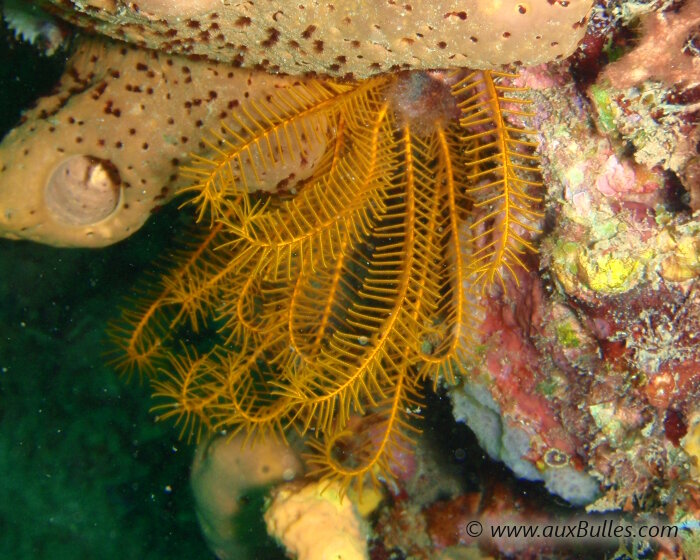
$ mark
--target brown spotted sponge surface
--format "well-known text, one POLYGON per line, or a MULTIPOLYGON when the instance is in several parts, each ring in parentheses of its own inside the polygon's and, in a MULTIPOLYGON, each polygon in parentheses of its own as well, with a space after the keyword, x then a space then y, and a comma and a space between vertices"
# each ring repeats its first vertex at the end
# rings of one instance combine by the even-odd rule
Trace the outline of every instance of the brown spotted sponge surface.
POLYGON ((362 78, 384 72, 400 70, 463 67, 485 69, 515 62, 531 65, 569 56, 583 36, 592 0, 337 0, 333 2, 316 0, 223 2, 219 0, 141 0, 137 2, 122 0, 42 0, 42 4, 65 19, 95 32, 165 52, 201 55, 239 66, 295 75, 312 73, 351 78, 362 78))
MULTIPOLYGON (((54 94, 41 99, 36 106, 24 114, 22 123, 9 133, 0 144, 0 236, 26 239, 58 246, 105 246, 124 238, 137 230, 154 210, 190 181, 178 176, 179 167, 194 152, 206 154, 212 148, 204 142, 207 130, 216 131, 225 120, 234 130, 246 123, 226 118, 239 107, 270 95, 275 89, 299 80, 233 67, 205 60, 196 61, 96 39, 86 39, 77 48, 54 94)), ((327 131, 322 130, 310 140, 300 139, 291 154, 281 154, 282 163, 251 188, 276 187, 293 179, 303 179, 324 152, 327 131)), ((245 159, 239 165, 246 167, 250 162, 245 159)))

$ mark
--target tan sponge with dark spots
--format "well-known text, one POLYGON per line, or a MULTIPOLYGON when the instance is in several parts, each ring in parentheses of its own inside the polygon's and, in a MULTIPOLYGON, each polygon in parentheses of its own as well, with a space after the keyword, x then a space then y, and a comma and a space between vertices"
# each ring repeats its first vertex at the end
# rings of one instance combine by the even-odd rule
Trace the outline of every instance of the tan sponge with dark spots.
MULTIPOLYGON (((191 152, 207 153, 203 138, 224 121, 235 130, 238 126, 229 116, 242 105, 253 103, 297 79, 236 68, 205 60, 196 61, 96 39, 84 39, 70 60, 55 94, 41 99, 35 107, 24 114, 22 123, 10 132, 0 144, 0 236, 16 239, 26 239, 52 245, 98 247, 117 242, 138 230, 150 214, 191 181, 180 176, 178 167, 188 161, 191 152)), ((255 188, 272 188, 286 181, 291 173, 302 180, 325 150, 325 145, 300 141, 293 154, 285 154, 284 164, 270 169, 255 188)))
POLYGON ((592 0, 348 0, 323 1, 313 0, 224 2, 220 0, 141 0, 136 3, 123 0, 44 0, 65 19, 103 34, 166 52, 196 54, 246 67, 296 75, 310 73, 360 78, 388 71, 461 67, 484 69, 515 62, 532 65, 567 56, 573 52, 584 33, 592 0))

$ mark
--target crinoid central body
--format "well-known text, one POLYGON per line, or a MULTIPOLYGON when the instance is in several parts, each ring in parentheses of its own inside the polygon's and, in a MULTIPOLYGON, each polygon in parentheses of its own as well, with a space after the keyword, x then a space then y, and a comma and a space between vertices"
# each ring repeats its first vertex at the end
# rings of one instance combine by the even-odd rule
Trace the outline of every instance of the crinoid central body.
POLYGON ((198 155, 181 171, 194 181, 189 191, 203 231, 149 297, 128 309, 112 330, 120 347, 120 367, 148 373, 158 402, 154 408, 160 418, 176 417, 189 439, 205 430, 278 434, 294 428, 305 435, 311 451, 309 461, 319 475, 337 477, 346 483, 391 476, 394 455, 408 445, 417 431, 414 418, 420 409, 420 388, 425 379, 453 381, 474 348, 479 298, 491 284, 505 285, 505 275, 524 265, 521 255, 533 249, 530 240, 539 220, 538 167, 522 89, 509 85, 514 76, 497 71, 461 71, 387 74, 356 83, 301 79, 260 101, 250 102, 206 139, 207 153, 198 155), (205 326, 209 330, 197 346, 178 341, 205 326), (257 189, 270 182, 285 194, 278 196, 258 194, 257 189))
POLYGON ((424 136, 436 132, 437 127, 447 128, 451 122, 458 121, 461 115, 457 99, 452 93, 452 88, 458 75, 454 72, 436 71, 413 71, 398 74, 388 94, 391 110, 395 113, 398 126, 408 125, 414 133, 424 136))

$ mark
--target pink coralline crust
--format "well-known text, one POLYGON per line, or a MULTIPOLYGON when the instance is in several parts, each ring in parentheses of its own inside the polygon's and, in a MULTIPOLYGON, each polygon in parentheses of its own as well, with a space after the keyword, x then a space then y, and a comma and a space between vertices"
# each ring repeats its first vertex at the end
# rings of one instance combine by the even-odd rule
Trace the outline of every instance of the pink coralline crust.
POLYGON ((538 276, 519 275, 520 286, 508 285, 508 295, 490 298, 487 314, 483 325, 485 356, 472 375, 483 380, 501 409, 502 417, 530 435, 530 451, 524 458, 536 465, 546 464, 548 448, 561 451, 572 466, 600 476, 607 491, 602 503, 626 507, 645 496, 659 499, 657 491, 685 481, 676 456, 669 456, 669 450, 678 445, 677 426, 694 408, 700 397, 700 356, 696 349, 696 333, 700 332, 700 291, 648 286, 624 297, 601 297, 595 302, 587 303, 569 299, 564 303, 545 296, 538 276), (665 421, 669 410, 677 416, 678 422, 665 421), (659 326, 669 333, 668 338, 653 327, 659 326), (639 319, 651 316, 650 323, 639 319), (560 326, 566 326, 561 337, 560 326), (651 370, 647 364, 658 364, 651 370))
POLYGON ((508 296, 502 299, 490 298, 484 320, 480 328, 487 349, 482 362, 489 378, 492 382, 491 392, 506 418, 534 436, 530 459, 536 463, 548 449, 554 448, 570 456, 575 455, 579 442, 574 434, 567 431, 563 425, 556 406, 541 393, 540 384, 548 381, 551 368, 542 368, 542 355, 533 342, 537 332, 546 328, 543 313, 544 295, 540 284, 534 274, 519 274, 520 286, 510 285, 508 296))
POLYGON ((70 22, 108 36, 166 52, 200 55, 242 66, 297 75, 313 72, 333 76, 362 78, 388 71, 419 69, 441 69, 457 67, 490 68, 518 61, 527 64, 537 64, 571 55, 584 34, 592 0, 545 1, 515 0, 462 2, 457 0, 415 0, 409 3, 386 0, 345 0, 336 4, 316 0, 224 2, 209 0, 149 0, 139 3, 122 0, 43 0, 42 4, 70 22))
POLYGON ((626 88, 634 86, 646 80, 660 81, 668 87, 690 87, 700 83, 700 57, 697 52, 693 52, 693 43, 696 49, 699 38, 700 14, 700 2, 690 0, 676 14, 672 11, 651 13, 643 18, 643 29, 639 43, 635 48, 620 59, 607 67, 603 74, 616 88, 626 88))
POLYGON ((663 200, 664 176, 658 171, 649 169, 636 163, 630 158, 624 158, 619 156, 611 142, 593 131, 590 131, 589 146, 590 151, 584 159, 579 152, 573 151, 567 152, 561 151, 557 164, 564 169, 568 167, 570 171, 561 178, 564 189, 563 196, 582 215, 589 213, 592 208, 598 208, 613 204, 637 203, 648 208, 653 208, 663 200), (579 181, 584 176, 587 180, 579 181))
MULTIPOLYGON (((590 127, 590 102, 577 92, 570 76, 568 62, 557 65, 546 65, 523 69, 517 83, 531 88, 537 101, 533 125, 540 131, 541 153, 551 161, 545 160, 544 177, 550 193, 563 186, 562 198, 574 208, 579 216, 589 216, 594 208, 603 208, 615 201, 623 205, 634 203, 653 209, 665 200, 668 175, 665 171, 674 171, 690 194, 690 205, 693 210, 700 208, 700 159, 696 146, 699 140, 697 123, 685 122, 685 118, 692 119, 692 105, 678 106, 679 114, 670 115, 663 96, 643 95, 635 87, 625 91, 611 90, 603 79, 595 86, 608 93, 613 109, 615 131, 607 134, 604 126, 590 127), (627 151, 631 145, 638 149, 632 155, 627 151), (552 106, 551 99, 557 99, 558 108, 552 106), (634 110, 645 110, 642 116, 634 110)), ((595 98, 594 92, 589 88, 588 97, 595 98)))
POLYGON ((691 286, 688 290, 660 284, 658 288, 646 285, 621 299, 616 297, 603 297, 582 306, 596 336, 607 340, 619 338, 619 332, 628 334, 622 341, 624 348, 619 351, 617 360, 623 359, 627 367, 632 367, 646 377, 646 383, 640 388, 647 402, 662 412, 672 407, 683 411, 689 408, 700 391, 700 355, 697 351, 697 335, 700 331, 700 289, 691 286))
MULTIPOLYGON (((656 192, 663 184, 663 178, 655 175, 645 168, 627 160, 622 162, 613 153, 606 161, 602 170, 602 174, 598 176, 595 185, 598 190, 607 196, 619 196, 629 199, 631 195, 642 195, 656 192)), ((654 200, 650 197, 643 197, 648 199, 648 206, 654 206, 658 199, 654 200)))
POLYGON ((615 155, 611 155, 606 162, 603 175, 599 176, 596 182, 596 188, 604 194, 608 196, 612 196, 616 193, 623 193, 635 190, 636 184, 635 179, 635 175, 630 166, 621 165, 619 161, 615 155))
POLYGON ((524 87, 536 90, 544 90, 561 87, 570 86, 570 78, 567 72, 553 72, 551 68, 548 64, 541 64, 529 68, 520 73, 518 77, 514 79, 513 85, 519 87, 524 87))

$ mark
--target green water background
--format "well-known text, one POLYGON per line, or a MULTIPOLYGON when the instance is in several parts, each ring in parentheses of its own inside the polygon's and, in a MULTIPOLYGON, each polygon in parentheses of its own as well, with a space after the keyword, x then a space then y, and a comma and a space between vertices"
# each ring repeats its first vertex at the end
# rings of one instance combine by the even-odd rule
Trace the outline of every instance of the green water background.
MULTIPOLYGON (((65 250, 0 239, 0 559, 212 559, 200 534, 189 486, 189 471, 193 448, 178 440, 170 424, 156 424, 148 412, 151 402, 147 386, 122 381, 105 362, 105 323, 118 314, 118 305, 155 258, 164 254, 178 230, 179 217, 172 207, 157 216, 142 231, 127 241, 105 250, 65 250)), ((46 60, 31 48, 13 41, 3 26, 0 37, 0 135, 16 124, 20 111, 40 94, 50 91, 61 72, 61 55, 46 60)))

